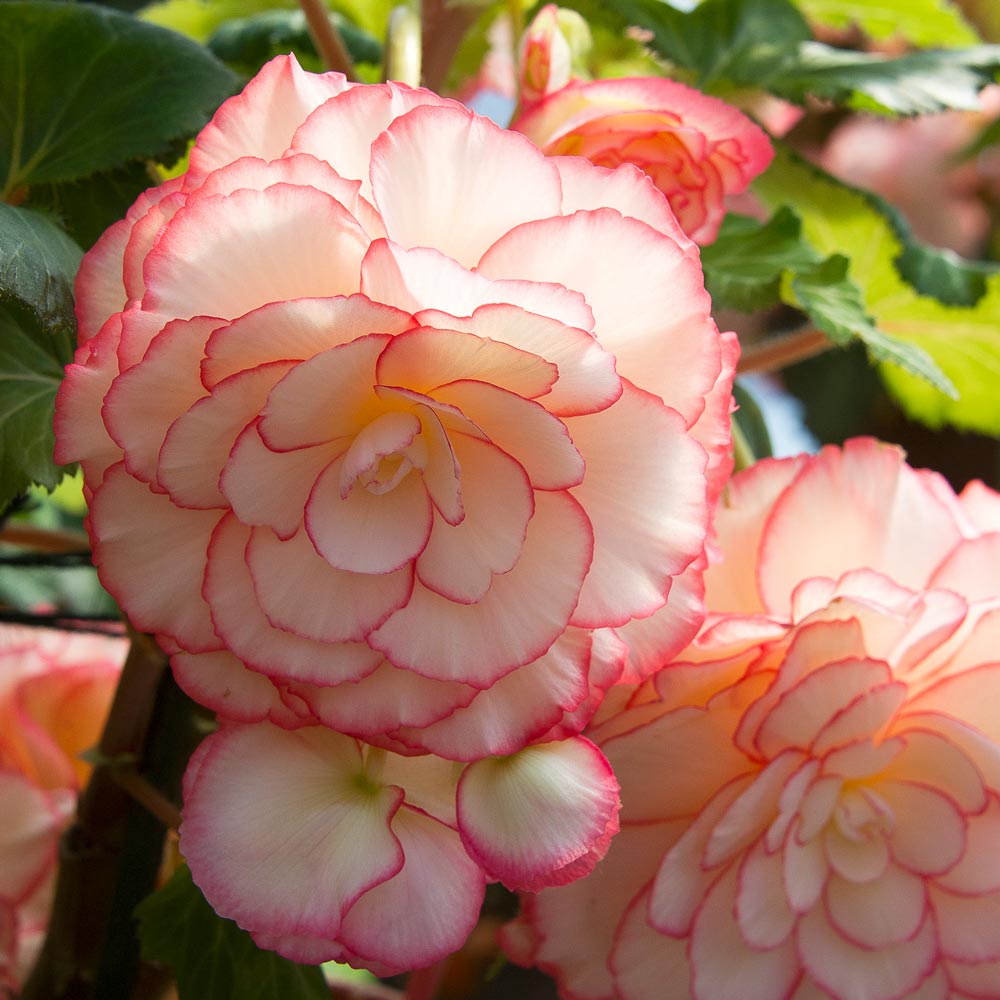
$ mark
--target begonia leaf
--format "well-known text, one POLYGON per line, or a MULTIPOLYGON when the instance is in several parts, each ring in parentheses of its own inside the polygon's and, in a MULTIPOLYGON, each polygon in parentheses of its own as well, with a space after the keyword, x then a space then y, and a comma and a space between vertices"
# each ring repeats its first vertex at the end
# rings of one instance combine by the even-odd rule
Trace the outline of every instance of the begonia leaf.
POLYGON ((329 1000, 330 992, 319 967, 298 965, 272 952, 259 949, 248 934, 234 922, 220 917, 214 912, 192 880, 188 869, 182 866, 164 887, 145 900, 136 910, 143 958, 168 964, 176 980, 180 1000, 286 1000, 329 1000))
POLYGON ((194 134, 235 87, 236 77, 203 48, 176 34, 107 8, 45 1, 41 2, 11 2, 0 4, 0 99, 5 110, 0 120, 0 176, 7 195, 31 184, 75 180, 138 158, 156 158, 169 152, 177 141, 194 134))
POLYGON ((124 216, 128 209, 143 191, 153 185, 155 181, 144 161, 137 160, 112 170, 98 173, 84 179, 59 183, 32 185, 29 204, 54 218, 83 249, 89 249, 109 226, 124 216))
POLYGON ((706 0, 688 13, 656 0, 612 0, 609 4, 626 22, 651 32, 650 47, 680 68, 694 72, 698 86, 706 89, 714 80, 726 80, 738 84, 762 86, 780 64, 793 55, 798 45, 811 39, 812 33, 804 18, 788 0, 706 0))
POLYGON ((801 219, 804 238, 823 256, 843 255, 847 258, 846 275, 860 292, 860 302, 877 330, 898 343, 921 347, 960 394, 955 399, 892 364, 880 364, 881 376, 907 415, 934 427, 947 423, 959 428, 994 434, 1000 433, 1000 403, 994 390, 1000 366, 1000 273, 984 277, 985 293, 974 305, 952 306, 918 290, 903 278, 895 263, 906 247, 891 218, 880 211, 876 199, 845 185, 779 146, 774 164, 755 184, 756 193, 772 207, 790 205, 801 219))
POLYGON ((877 40, 899 37, 916 46, 941 47, 956 47, 974 45, 979 41, 978 35, 965 19, 957 5, 945 0, 879 0, 878 4, 860 4, 855 0, 796 0, 798 7, 813 23, 841 30, 857 24, 866 34, 877 40))
POLYGON ((37 212, 0 203, 0 509, 34 481, 53 489, 63 474, 52 458, 53 441, 52 418, 54 399, 65 365, 72 359, 75 322, 73 315, 72 284, 81 253, 78 247, 55 225, 37 212))
POLYGON ((715 307, 751 311, 777 304, 780 300, 780 280, 786 271, 808 268, 820 262, 821 256, 801 238, 801 224, 791 209, 782 206, 765 224, 747 217, 731 215, 724 220, 718 240, 702 249, 702 258, 707 288, 712 296, 715 307))
POLYGON ((773 456, 773 448, 765 418, 751 386, 744 379, 738 378, 733 384, 733 396, 737 406, 732 418, 738 425, 754 458, 758 460, 773 456))
POLYGON ((795 58, 788 60, 766 83, 767 90, 800 104, 810 95, 862 110, 905 115, 929 113, 951 108, 978 110, 978 92, 991 81, 1000 63, 1000 45, 981 45, 966 49, 912 52, 897 58, 839 49, 810 41, 799 46, 795 58))

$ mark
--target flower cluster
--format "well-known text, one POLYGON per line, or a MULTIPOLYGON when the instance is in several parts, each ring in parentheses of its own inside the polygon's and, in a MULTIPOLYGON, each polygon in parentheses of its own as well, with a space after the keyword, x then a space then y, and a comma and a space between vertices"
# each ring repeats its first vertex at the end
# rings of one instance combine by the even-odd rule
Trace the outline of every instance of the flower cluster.
POLYGON ((694 643, 653 678, 610 695, 587 733, 609 758, 622 785, 621 834, 588 880, 525 899, 524 915, 505 932, 510 954, 554 973, 566 998, 649 1000, 655 997, 871 1000, 995 996, 1000 988, 1000 870, 996 846, 1000 823, 1000 668, 996 651, 1000 628, 1000 496, 975 483, 957 497, 940 477, 908 468, 897 449, 862 438, 812 457, 763 462, 733 479, 716 521, 723 561, 707 573, 708 622, 694 643))
POLYGON ((0 832, 0 988, 16 989, 32 964, 48 921, 60 835, 73 812, 76 796, 89 769, 79 755, 96 744, 126 652, 126 640, 120 638, 4 626, 0 628, 0 814, 4 819, 0 832))
POLYGON ((90 503, 89 529, 100 577, 138 628, 158 635, 181 686, 222 720, 189 768, 181 846, 211 903, 286 955, 352 959, 380 970, 426 964, 458 945, 469 928, 486 878, 529 889, 571 881, 594 866, 617 827, 617 786, 603 756, 580 734, 608 687, 623 677, 635 682, 692 638, 700 623, 703 550, 710 509, 728 472, 729 409, 737 343, 713 324, 696 249, 649 178, 630 165, 613 172, 578 158, 552 157, 451 101, 401 85, 353 86, 338 74, 310 75, 282 56, 223 106, 192 147, 187 173, 145 194, 85 257, 76 286, 81 345, 57 398, 57 460, 81 462, 90 503))

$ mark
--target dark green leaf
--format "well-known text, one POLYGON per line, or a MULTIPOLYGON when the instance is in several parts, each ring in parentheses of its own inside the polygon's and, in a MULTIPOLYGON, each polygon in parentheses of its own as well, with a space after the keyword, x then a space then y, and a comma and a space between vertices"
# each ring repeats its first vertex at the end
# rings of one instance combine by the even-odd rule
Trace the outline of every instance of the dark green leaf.
POLYGON ((1000 270, 996 264, 964 260, 952 251, 925 245, 908 239, 904 241, 904 250, 894 261, 901 276, 920 293, 934 298, 948 305, 973 306, 985 295, 987 278, 1000 270))
POLYGON ((157 158, 168 151, 176 139, 194 134, 237 85, 235 76, 202 47, 177 34, 109 9, 82 4, 37 1, 0 3, 0 187, 6 196, 28 184, 74 180, 121 165, 134 158, 157 158))
POLYGON ((953 399, 959 398, 955 387, 926 352, 918 345, 897 340, 878 329, 866 311, 860 290, 848 276, 848 259, 841 255, 835 255, 809 271, 800 273, 791 280, 791 287, 799 304, 810 316, 814 323, 836 343, 844 347, 855 339, 863 341, 873 361, 890 362, 923 379, 953 399))
POLYGON ((111 224, 122 218, 141 193, 155 183, 144 161, 136 161, 115 170, 96 174, 84 180, 32 186, 29 202, 32 207, 41 209, 58 220, 62 226, 83 249, 89 249, 111 224))
POLYGON ((718 240, 702 249, 702 260, 707 288, 712 296, 715 308, 729 308, 748 312, 780 303, 780 281, 785 272, 811 267, 822 259, 801 237, 801 223, 789 208, 783 207, 767 222, 762 224, 750 218, 730 215, 723 221, 718 240))
POLYGON ((801 14, 786 0, 706 0, 689 13, 685 13, 659 0, 610 0, 609 4, 626 23, 644 28, 653 34, 649 45, 660 55, 676 65, 694 73, 699 86, 708 87, 715 79, 761 86, 783 61, 795 52, 799 44, 811 38, 812 34, 801 14))
MULTIPOLYGON (((239 67, 256 69, 275 55, 292 50, 315 57, 317 53, 302 10, 272 10, 226 22, 213 32, 206 44, 219 59, 239 67)), ((383 49, 377 39, 353 25, 340 15, 333 12, 332 17, 351 57, 354 62, 381 63, 383 49)))
POLYGON ((215 913, 192 881, 187 868, 180 868, 169 883, 144 901, 136 910, 143 958, 168 964, 176 979, 180 1000, 329 1000, 330 992, 319 967, 298 965, 274 953, 258 949, 248 933, 215 913))
POLYGON ((0 303, 13 303, 28 311, 42 330, 53 332, 73 331, 75 327, 73 308, 73 283, 82 253, 79 247, 54 224, 37 212, 0 203, 0 303))
POLYGON ((52 422, 55 395, 63 377, 63 365, 71 356, 71 340, 66 333, 55 335, 39 331, 26 311, 13 307, 0 307, 0 510, 34 482, 51 489, 57 485, 64 471, 55 465, 52 456, 54 441, 52 422))
POLYGON ((72 286, 82 251, 56 226, 37 212, 0 203, 0 509, 35 481, 52 489, 63 474, 52 459, 54 440, 52 425, 54 397, 62 378, 63 366, 72 359, 75 330, 72 286))
POLYGON ((800 44, 794 59, 789 59, 762 84, 770 91, 801 104, 808 94, 860 109, 907 115, 933 112, 951 108, 975 110, 979 108, 977 93, 991 81, 1000 64, 1000 46, 985 45, 964 49, 915 52, 894 58, 840 49, 814 42, 800 44))
POLYGON ((770 437, 762 411, 751 391, 742 379, 737 379, 733 386, 733 396, 738 408, 732 417, 738 425, 746 445, 752 453, 755 460, 769 457, 774 454, 770 437))

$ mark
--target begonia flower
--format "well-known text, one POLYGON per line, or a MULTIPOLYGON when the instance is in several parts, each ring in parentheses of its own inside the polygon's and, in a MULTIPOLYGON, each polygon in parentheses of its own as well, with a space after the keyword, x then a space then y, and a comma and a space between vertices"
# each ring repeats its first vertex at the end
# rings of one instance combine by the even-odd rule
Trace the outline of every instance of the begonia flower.
POLYGON ((433 755, 406 756, 368 745, 319 725, 290 731, 263 721, 252 725, 228 723, 201 744, 186 771, 181 848, 199 885, 218 912, 248 929, 259 944, 302 962, 345 961, 387 976, 428 965, 459 949, 478 920, 487 879, 501 879, 517 889, 564 883, 593 869, 617 828, 617 785, 601 752, 581 737, 529 748, 503 759, 485 759, 465 766, 433 755))
POLYGON ((744 191, 751 180, 767 167, 774 153, 766 134, 735 107, 671 79, 640 77, 588 81, 574 80, 531 105, 509 125, 526 135, 550 156, 579 155, 599 165, 612 168, 627 162, 642 168, 667 197, 685 233, 702 246, 715 240, 725 212, 725 197, 744 191))
POLYGON ((286 56, 270 62, 240 95, 225 103, 193 145, 188 173, 145 194, 84 258, 77 285, 81 347, 57 397, 57 460, 80 460, 90 501, 89 529, 100 577, 139 629, 157 634, 187 691, 232 721, 322 725, 385 746, 469 761, 576 733, 619 674, 643 675, 654 651, 681 648, 700 624, 700 563, 711 501, 728 466, 728 415, 736 338, 720 335, 709 314, 697 252, 648 178, 629 166, 612 173, 575 158, 545 157, 527 141, 450 101, 399 84, 351 85, 339 74, 312 75, 286 56), (645 634, 631 654, 618 635, 637 623, 645 634))
POLYGON ((0 830, 0 985, 15 991, 25 978, 41 944, 48 920, 58 856, 58 840, 72 815, 76 797, 90 769, 79 755, 97 742, 128 645, 124 638, 0 625, 0 816, 4 817, 0 830))
POLYGON ((723 560, 708 575, 709 622, 693 644, 649 680, 611 693, 587 733, 611 762, 622 787, 621 831, 589 878, 525 898, 523 915, 504 932, 511 956, 554 974, 563 996, 574 1000, 674 998, 772 1000, 921 1000, 1000 995, 1000 869, 996 847, 1000 826, 1000 577, 1000 496, 977 483, 957 497, 940 476, 907 468, 898 449, 859 439, 812 457, 763 462, 733 479, 716 521, 723 560))

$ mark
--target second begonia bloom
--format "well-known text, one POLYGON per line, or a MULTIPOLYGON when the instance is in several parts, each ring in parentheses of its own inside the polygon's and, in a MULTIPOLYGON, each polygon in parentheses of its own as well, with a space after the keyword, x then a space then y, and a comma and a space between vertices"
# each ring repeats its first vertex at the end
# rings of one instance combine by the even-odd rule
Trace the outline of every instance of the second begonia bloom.
POLYGON ((509 952, 554 974, 566 998, 809 1000, 888 1000, 994 996, 1000 992, 1000 881, 995 844, 1000 827, 1000 719, 996 711, 999 681, 1000 581, 996 575, 1000 497, 977 484, 957 498, 940 476, 908 469, 897 449, 860 439, 810 458, 765 462, 734 479, 718 517, 721 562, 708 575, 709 608, 718 609, 692 646, 646 683, 612 692, 587 734, 605 752, 622 785, 621 833, 588 879, 525 899, 525 913, 505 934, 509 952))
MULTIPOLYGON (((158 634, 185 689, 230 720, 321 725, 393 748, 471 761, 577 731, 625 666, 629 648, 611 631, 648 623, 655 649, 680 647, 698 626, 697 585, 671 589, 673 579, 697 573, 712 497, 725 473, 734 339, 720 336, 710 316, 697 253, 648 179, 629 167, 612 174, 578 159, 546 158, 526 140, 426 91, 396 85, 352 86, 337 74, 311 75, 279 57, 219 112, 194 145, 187 174, 146 194, 85 258, 77 284, 81 345, 57 401, 58 458, 82 461, 91 502, 89 526, 100 576, 138 628, 158 634)), ((627 669, 647 669, 638 650, 627 669)))
POLYGON ((676 81, 649 77, 575 80, 526 107, 509 126, 525 134, 549 155, 578 155, 607 168, 630 162, 645 171, 665 194, 685 233, 702 246, 715 240, 725 212, 725 197, 743 192, 752 179, 767 167, 774 153, 767 135, 736 107, 676 81))

